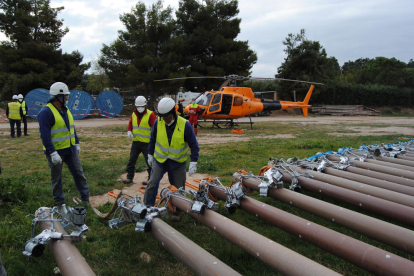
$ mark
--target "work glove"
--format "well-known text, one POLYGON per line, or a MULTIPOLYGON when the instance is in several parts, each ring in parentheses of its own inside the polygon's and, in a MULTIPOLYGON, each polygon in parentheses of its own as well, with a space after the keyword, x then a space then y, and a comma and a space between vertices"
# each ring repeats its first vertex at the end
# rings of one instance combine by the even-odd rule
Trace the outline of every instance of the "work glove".
POLYGON ((75 145, 78 156, 79 155, 81 151, 80 146, 81 145, 77 144, 75 145))
POLYGON ((151 168, 152 168, 154 160, 154 159, 153 155, 148 154, 148 160, 147 158, 148 164, 151 168))
POLYGON ((56 150, 55 153, 54 151, 51 155, 50 153, 51 160, 54 165, 62 164, 62 160, 60 156, 57 152, 56 150))
POLYGON ((190 176, 194 174, 197 170, 197 166, 196 168, 197 162, 190 162, 189 169, 188 173, 189 173, 190 176))
POLYGON ((128 138, 131 142, 133 138, 133 135, 131 131, 128 131, 127 134, 127 135, 128 138))

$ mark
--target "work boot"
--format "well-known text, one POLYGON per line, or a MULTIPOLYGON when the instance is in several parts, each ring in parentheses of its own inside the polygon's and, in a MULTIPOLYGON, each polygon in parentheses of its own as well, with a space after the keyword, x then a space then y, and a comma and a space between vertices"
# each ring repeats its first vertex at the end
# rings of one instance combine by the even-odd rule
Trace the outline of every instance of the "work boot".
POLYGON ((127 180, 123 180, 121 181, 125 184, 130 184, 134 181, 131 179, 125 179, 127 180))
POLYGON ((25 133, 24 136, 31 136, 29 134, 25 133))

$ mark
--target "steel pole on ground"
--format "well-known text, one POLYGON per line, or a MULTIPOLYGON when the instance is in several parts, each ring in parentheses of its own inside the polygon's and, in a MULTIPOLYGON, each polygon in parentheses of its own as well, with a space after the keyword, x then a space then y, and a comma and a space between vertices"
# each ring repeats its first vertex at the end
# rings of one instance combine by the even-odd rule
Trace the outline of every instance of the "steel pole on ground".
MULTIPOLYGON (((62 275, 67 276, 91 276, 95 274, 90 267, 83 256, 80 253, 76 247, 71 241, 67 240, 54 240, 52 239, 49 243, 50 249, 56 260, 58 266, 62 275)), ((42 230, 49 229, 52 222, 47 221, 40 221, 39 225, 42 230)), ((59 222, 55 222, 54 227, 57 231, 66 235, 67 234, 59 222)), ((43 208, 47 217, 46 219, 50 219, 50 208, 44 207, 43 208)))
MULTIPOLYGON (((414 263, 406 259, 350 237, 312 222, 296 216, 248 197, 244 197, 240 202, 240 209, 270 223, 283 230, 326 251, 342 259, 376 275, 408 275, 414 268, 414 263)), ((227 197, 223 189, 214 186, 210 186, 209 190, 214 197, 225 201, 227 197)))
MULTIPOLYGON (((409 166, 390 162, 381 160, 377 160, 368 158, 364 158, 365 162, 379 165, 388 167, 395 168, 403 170, 414 171, 414 167, 409 166)), ((346 154, 342 156, 345 156, 349 158, 355 158, 355 156, 351 154, 346 154)), ((351 152, 354 154, 359 156, 363 156, 363 153, 361 152, 351 152)))
POLYGON ((393 202, 410 207, 411 207, 411 214, 414 219, 414 197, 409 195, 403 194, 385 189, 370 185, 343 178, 322 173, 321 172, 304 169, 297 166, 291 166, 290 168, 301 174, 308 173, 314 177, 311 179, 327 183, 350 190, 369 195, 375 198, 379 198, 385 200, 393 202))
POLYGON ((191 203, 179 195, 170 197, 170 202, 177 208, 186 213, 215 232, 244 250, 256 258, 260 260, 284 275, 341 275, 289 249, 241 225, 211 210, 207 209, 203 215, 191 212, 191 203))
POLYGON ((404 155, 406 156, 401 155, 397 155, 397 158, 409 161, 414 161, 414 155, 404 155))
MULTIPOLYGON (((414 240, 412 239, 414 232, 405 228, 364 215, 336 205, 332 204, 286 189, 269 188, 269 196, 273 198, 299 208, 305 211, 312 213, 328 220, 341 225, 352 230, 409 253, 414 255, 414 240)), ((258 192, 259 188, 260 180, 253 178, 242 178, 243 184, 247 187, 258 192)), ((234 176, 236 181, 238 176, 234 176)))
MULTIPOLYGON (((362 209, 370 211, 396 221, 398 221, 410 226, 414 226, 413 213, 413 208, 393 202, 357 192, 353 191, 320 181, 311 179, 304 177, 298 177, 299 183, 304 189, 313 192, 347 203, 362 209)), ((284 182, 291 183, 292 179, 291 175, 285 172, 282 172, 284 182)))
POLYGON ((351 166, 345 167, 345 171, 353 173, 370 177, 377 179, 385 180, 388 181, 407 186, 412 187, 414 187, 414 180, 407 178, 391 175, 384 173, 368 170, 355 167, 351 166))
MULTIPOLYGON (((353 160, 352 161, 356 167, 367 169, 375 171, 381 172, 392 175, 408 178, 412 180, 414 180, 414 172, 385 166, 374 164, 370 164, 370 163, 353 160)), ((328 154, 329 155, 326 155, 327 159, 331 161, 340 161, 340 157, 328 154)))
MULTIPOLYGON (((333 175, 339 177, 367 184, 385 189, 412 196, 414 196, 414 187, 407 186, 392 182, 362 175, 345 171, 338 169, 328 167, 323 170, 323 172, 329 175, 333 175)), ((297 164, 305 164, 312 167, 317 168, 318 166, 314 164, 301 161, 297 164)))
POLYGON ((151 223, 151 235, 158 241, 173 255, 196 275, 240 275, 240 274, 228 266, 220 260, 190 240, 175 229, 160 219, 158 218, 154 218, 151 223))
POLYGON ((375 156, 375 159, 382 161, 394 163, 409 166, 414 167, 414 161, 412 161, 400 159, 397 157, 398 155, 395 158, 383 156, 375 156))

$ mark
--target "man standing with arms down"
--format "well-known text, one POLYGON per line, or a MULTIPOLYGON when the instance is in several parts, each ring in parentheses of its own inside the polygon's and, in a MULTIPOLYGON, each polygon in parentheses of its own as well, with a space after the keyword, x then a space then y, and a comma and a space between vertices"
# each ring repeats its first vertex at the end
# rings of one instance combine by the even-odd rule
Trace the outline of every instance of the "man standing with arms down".
MULTIPOLYGON (((151 130, 153 126, 156 119, 156 116, 151 110, 147 109, 147 103, 146 98, 142 96, 138 96, 135 101, 136 108, 132 114, 131 118, 129 122, 127 135, 128 139, 133 141, 130 152, 130 158, 126 168, 127 174, 127 180, 122 181, 126 184, 132 183, 135 173, 135 166, 140 153, 142 153, 147 164, 148 180, 150 179, 151 172, 151 168, 148 164, 148 144, 150 140, 151 130)), ((142 184, 147 185, 149 181, 143 181, 142 184)))
POLYGON ((189 170, 189 175, 194 174, 197 170, 196 166, 199 154, 199 147, 192 126, 183 118, 177 115, 175 111, 175 102, 170 98, 163 98, 158 104, 158 114, 160 117, 156 120, 152 130, 148 150, 148 162, 152 169, 152 174, 144 196, 144 204, 154 206, 156 196, 158 192, 159 184, 163 176, 167 171, 170 183, 178 188, 185 186, 186 176, 186 164, 188 148, 191 150, 191 160, 189 170))
POLYGON ((45 106, 39 113, 38 117, 40 129, 40 133, 43 145, 43 149, 46 156, 51 173, 52 191, 53 196, 56 206, 60 207, 65 202, 62 185, 62 176, 63 162, 66 164, 72 175, 77 188, 80 193, 83 202, 89 203, 89 190, 88 186, 79 157, 80 149, 78 136, 77 136, 72 115, 70 111, 65 104, 68 100, 70 92, 66 84, 59 82, 55 82, 50 88, 50 94, 52 97, 45 106))
POLYGON ((24 127, 24 136, 29 136, 29 134, 27 132, 27 116, 26 116, 28 108, 26 102, 22 99, 24 98, 22 94, 19 94, 17 97, 19 102, 21 105, 23 114, 22 119, 24 127))
POLYGON ((18 99, 17 95, 13 95, 12 99, 13 101, 9 103, 8 104, 6 110, 6 116, 8 117, 10 124, 11 132, 10 136, 15 139, 15 127, 16 125, 17 137, 18 139, 21 135, 21 119, 23 115, 23 111, 21 107, 21 105, 18 101, 18 99))
POLYGON ((189 110, 189 123, 193 126, 195 135, 199 134, 198 133, 198 128, 197 130, 198 122, 198 112, 200 112, 200 108, 196 102, 194 101, 197 99, 193 98, 190 105, 189 110))

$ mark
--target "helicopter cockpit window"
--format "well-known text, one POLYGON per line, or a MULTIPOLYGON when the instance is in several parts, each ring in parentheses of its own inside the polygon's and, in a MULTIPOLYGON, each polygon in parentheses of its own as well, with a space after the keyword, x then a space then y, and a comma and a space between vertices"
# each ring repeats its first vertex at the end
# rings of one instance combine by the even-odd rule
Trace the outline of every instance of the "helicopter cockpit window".
POLYGON ((213 112, 218 110, 220 107, 221 106, 217 104, 217 105, 212 106, 209 108, 209 112, 213 112))
POLYGON ((213 105, 219 103, 221 100, 221 94, 216 94, 213 99, 211 103, 211 105, 213 105))
POLYGON ((206 93, 202 95, 198 98, 197 98, 196 102, 197 104, 206 106, 209 105, 210 99, 211 101, 212 94, 208 93, 206 93))
POLYGON ((234 98, 233 106, 242 106, 243 102, 243 98, 241 97, 237 97, 239 96, 235 97, 234 98))

